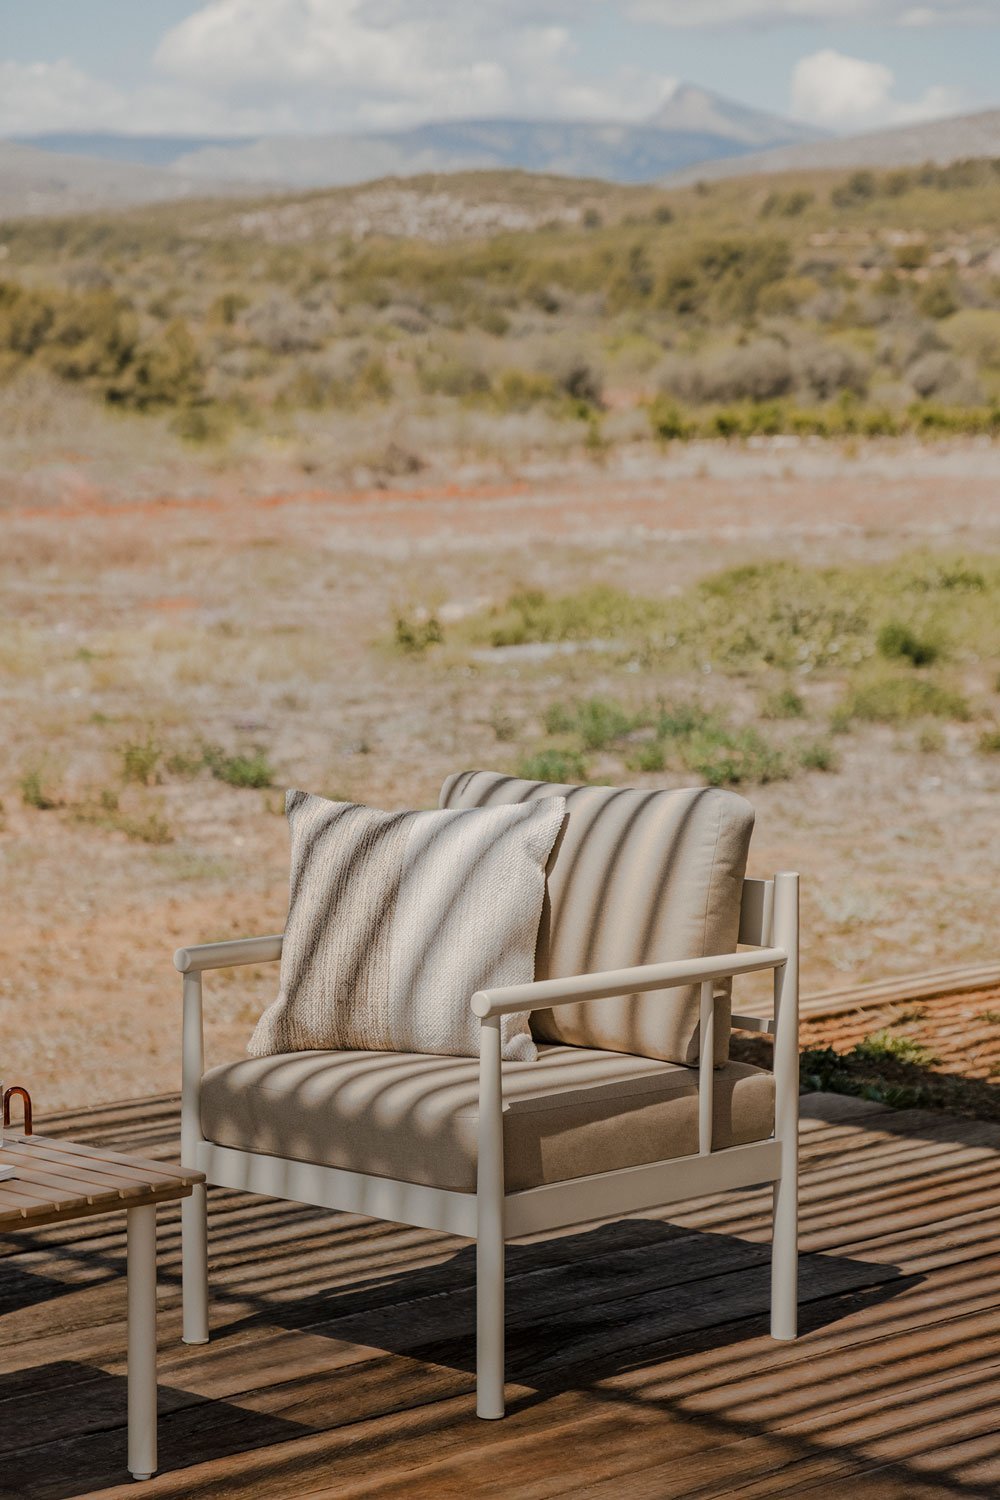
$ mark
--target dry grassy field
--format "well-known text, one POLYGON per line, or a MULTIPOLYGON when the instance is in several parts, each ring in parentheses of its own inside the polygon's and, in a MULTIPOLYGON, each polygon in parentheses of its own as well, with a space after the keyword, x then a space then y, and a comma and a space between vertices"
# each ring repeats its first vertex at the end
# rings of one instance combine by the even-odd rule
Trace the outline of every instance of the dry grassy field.
MULTIPOLYGON (((176 944, 279 929, 284 916, 287 849, 280 790, 289 784, 384 805, 430 805, 450 769, 480 765, 648 785, 710 780, 741 785, 759 811, 752 868, 798 867, 804 875, 805 988, 995 955, 998 671, 997 596, 1000 452, 995 445, 696 444, 526 463, 517 474, 449 463, 384 489, 311 489, 279 459, 219 471, 179 447, 139 456, 98 423, 73 448, 8 441, 3 457, 2 898, 0 1017, 5 1075, 28 1082, 42 1107, 165 1091, 178 1083, 179 985, 169 960, 176 944)), ((211 1055, 237 1052, 274 985, 273 970, 214 977, 208 987, 211 1055)))
MULTIPOLYGON (((476 764, 558 779, 738 786, 759 810, 753 870, 798 867, 805 877, 805 988, 995 957, 1000 710, 1000 288, 998 163, 960 163, 949 169, 808 176, 662 192, 496 173, 239 204, 205 203, 0 225, 0 857, 0 1064, 47 1108, 170 1090, 178 1082, 179 986, 169 958, 177 944, 280 928, 288 858, 281 789, 290 785, 389 806, 432 805, 447 772, 476 764)), ((211 979, 210 1052, 238 1052, 276 978, 266 970, 211 979)))

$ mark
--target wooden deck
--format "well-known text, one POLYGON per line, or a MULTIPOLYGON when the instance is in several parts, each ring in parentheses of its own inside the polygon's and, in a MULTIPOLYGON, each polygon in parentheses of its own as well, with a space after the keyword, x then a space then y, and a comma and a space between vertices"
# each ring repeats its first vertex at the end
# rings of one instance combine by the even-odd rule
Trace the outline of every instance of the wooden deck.
MULTIPOLYGON (((903 1500, 1000 1495, 1000 1127, 924 1113, 891 1111, 843 1098, 811 1096, 803 1129, 802 1338, 777 1344, 766 1336, 767 1260, 765 1193, 732 1193, 679 1206, 671 1215, 579 1228, 546 1242, 511 1246, 508 1272, 509 1418, 479 1423, 473 1413, 473 1255, 469 1244, 433 1234, 217 1191, 212 1194, 214 1342, 190 1350, 179 1342, 179 1214, 175 1204, 160 1210, 160 1475, 138 1491, 124 1469, 124 1215, 20 1233, 0 1241, 0 1495, 5 1500, 57 1500, 88 1495, 289 1500, 300 1497, 578 1497, 583 1500, 798 1496, 903 1500)), ((39 1129, 154 1157, 170 1157, 177 1135, 176 1102, 169 1098, 39 1121, 39 1129)))

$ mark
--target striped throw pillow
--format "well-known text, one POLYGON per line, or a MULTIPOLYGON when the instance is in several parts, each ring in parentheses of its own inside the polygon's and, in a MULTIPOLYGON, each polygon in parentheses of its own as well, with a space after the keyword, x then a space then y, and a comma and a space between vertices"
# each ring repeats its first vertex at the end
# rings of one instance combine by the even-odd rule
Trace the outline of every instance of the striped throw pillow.
MULTIPOLYGON (((285 795, 292 847, 289 911, 282 951, 279 996, 261 1017, 247 1047, 253 1057, 316 1049, 373 1050, 475 1056, 479 1053, 479 1023, 468 1007, 476 990, 531 982, 545 887, 545 867, 566 813, 563 797, 482 809, 389 813, 292 790, 285 795)), ((509 1059, 534 1060, 537 1054, 525 1013, 502 1017, 503 1056, 509 1059)))

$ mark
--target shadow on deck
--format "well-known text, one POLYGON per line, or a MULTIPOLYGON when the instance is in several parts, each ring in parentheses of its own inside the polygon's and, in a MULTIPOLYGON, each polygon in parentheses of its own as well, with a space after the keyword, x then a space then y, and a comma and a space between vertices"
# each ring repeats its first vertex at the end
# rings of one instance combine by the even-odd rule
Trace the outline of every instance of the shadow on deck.
MULTIPOLYGON (((1000 1319, 1000 1126, 913 1111, 895 1112, 833 1096, 813 1096, 803 1128, 802 1337, 792 1344, 768 1338, 767 1194, 734 1192, 675 1206, 669 1213, 577 1229, 508 1250, 508 1418, 501 1423, 479 1423, 473 1412, 474 1255, 471 1245, 445 1236, 221 1191, 212 1194, 213 1342, 197 1349, 179 1343, 179 1215, 172 1205, 160 1213, 160 1475, 143 1489, 150 1497, 451 1496, 693 1497, 851 1494, 874 1497, 995 1496, 1000 1490, 1000 1319)), ((137 1494, 124 1471, 124 1241, 122 1215, 8 1236, 0 1251, 0 1495, 9 1500, 137 1494)), ((42 1129, 147 1155, 170 1156, 176 1140, 176 1101, 133 1102, 46 1121, 42 1129)))

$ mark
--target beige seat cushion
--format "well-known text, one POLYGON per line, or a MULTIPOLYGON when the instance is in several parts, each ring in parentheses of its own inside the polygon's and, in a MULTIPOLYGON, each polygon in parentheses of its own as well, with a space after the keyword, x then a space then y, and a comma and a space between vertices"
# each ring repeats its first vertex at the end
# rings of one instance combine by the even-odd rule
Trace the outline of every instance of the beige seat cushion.
MULTIPOLYGON (((476 1188, 478 1063, 464 1058, 372 1052, 306 1052, 243 1060, 208 1071, 202 1085, 202 1129, 206 1139, 221 1145, 470 1193, 476 1188)), ((689 1068, 621 1054, 563 1046, 541 1046, 538 1061, 504 1063, 504 1147, 507 1191, 694 1153, 698 1148, 697 1073, 689 1068)), ((721 1148, 766 1138, 773 1128, 773 1077, 765 1071, 732 1061, 714 1074, 714 1146, 721 1148)))
MULTIPOLYGON (((736 949, 742 888, 754 818, 752 807, 738 794, 717 789, 646 790, 556 785, 479 771, 461 773, 446 780, 440 798, 442 808, 488 807, 558 795, 566 798, 567 819, 547 867, 547 895, 536 952, 535 977, 541 979, 728 952, 736 949)), ((698 1060, 699 995, 696 986, 533 1012, 530 1025, 536 1038, 690 1064, 698 1060)), ((716 985, 715 1063, 722 1064, 729 1055, 730 981, 716 985)))

